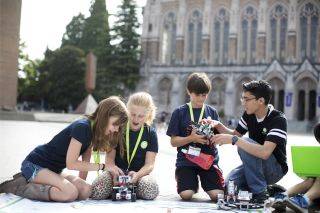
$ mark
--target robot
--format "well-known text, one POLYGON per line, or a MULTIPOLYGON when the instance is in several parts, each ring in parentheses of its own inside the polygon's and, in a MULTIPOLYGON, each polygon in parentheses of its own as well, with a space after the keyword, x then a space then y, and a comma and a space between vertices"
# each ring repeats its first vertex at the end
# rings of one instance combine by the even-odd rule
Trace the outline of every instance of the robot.
POLYGON ((242 191, 240 190, 237 197, 238 202, 237 205, 240 210, 248 210, 255 207, 254 206, 251 202, 250 204, 250 202, 252 198, 252 193, 250 193, 247 191, 242 191))
POLYGON ((131 177, 127 175, 123 175, 118 177, 118 186, 113 187, 112 196, 112 201, 123 200, 131 200, 131 202, 135 202, 136 200, 136 192, 135 194, 136 187, 131 182, 131 177))
POLYGON ((227 192, 226 201, 229 203, 235 203, 236 201, 236 187, 234 183, 234 181, 229 181, 228 183, 227 192))
POLYGON ((224 194, 218 195, 218 201, 217 203, 218 209, 225 210, 238 209, 246 211, 253 209, 260 209, 265 207, 265 205, 261 204, 256 204, 251 202, 252 197, 252 193, 250 193, 247 191, 243 191, 239 190, 238 194, 236 188, 237 188, 233 181, 229 181, 227 189, 226 196, 222 195, 224 194))
POLYGON ((196 134, 200 135, 204 135, 208 139, 214 135, 214 131, 212 127, 210 126, 212 125, 206 124, 199 124, 195 122, 192 122, 191 125, 192 128, 196 129, 196 134))

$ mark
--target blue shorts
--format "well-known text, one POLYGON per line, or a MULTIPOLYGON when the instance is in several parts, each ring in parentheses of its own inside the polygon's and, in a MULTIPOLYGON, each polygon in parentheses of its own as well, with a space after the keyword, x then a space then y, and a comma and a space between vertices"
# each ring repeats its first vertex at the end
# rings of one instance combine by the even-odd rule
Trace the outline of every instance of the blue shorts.
POLYGON ((22 174, 26 179, 29 182, 33 180, 39 172, 40 170, 44 169, 44 168, 29 161, 25 160, 22 163, 21 170, 22 174))

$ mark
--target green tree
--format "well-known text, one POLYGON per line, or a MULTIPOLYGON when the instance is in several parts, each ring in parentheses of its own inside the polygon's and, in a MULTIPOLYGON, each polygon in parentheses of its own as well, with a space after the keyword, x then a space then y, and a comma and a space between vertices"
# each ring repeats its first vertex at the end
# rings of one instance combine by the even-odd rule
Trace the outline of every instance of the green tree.
POLYGON ((96 88, 94 91, 94 97, 98 100, 110 95, 123 95, 125 90, 133 89, 138 80, 139 72, 139 36, 136 32, 139 26, 136 14, 136 7, 134 3, 130 1, 123 1, 123 2, 118 15, 119 19, 114 29, 115 35, 114 40, 119 41, 119 43, 115 45, 110 44, 111 39, 108 21, 108 13, 106 9, 106 5, 105 0, 93 0, 90 10, 90 16, 83 21, 84 17, 79 15, 74 17, 68 26, 63 38, 63 44, 73 44, 83 50, 86 55, 89 51, 93 51, 97 58, 97 69, 96 88))
POLYGON ((24 42, 20 42, 19 47, 19 60, 18 81, 18 102, 29 101, 36 102, 40 102, 41 99, 39 95, 39 86, 38 82, 40 74, 38 71, 38 67, 40 62, 39 60, 32 61, 29 57, 24 51, 25 46, 26 46, 24 42))
POLYGON ((139 79, 139 57, 140 53, 139 44, 139 35, 137 32, 139 25, 136 12, 137 8, 135 1, 131 0, 122 0, 122 3, 119 7, 119 11, 117 14, 118 19, 115 23, 113 30, 115 34, 115 40, 119 42, 116 44, 115 53, 117 60, 113 63, 113 67, 122 78, 121 80, 124 85, 125 89, 130 90, 134 89, 139 79))
POLYGON ((84 52, 80 49, 76 47, 72 46, 65 46, 54 51, 46 50, 45 58, 40 65, 39 68, 42 78, 39 80, 41 88, 44 92, 44 98, 47 103, 49 108, 61 110, 67 110, 70 103, 74 109, 86 96, 84 80, 85 76, 85 67, 84 52))
POLYGON ((97 58, 97 69, 96 88, 94 92, 94 95, 97 100, 101 100, 101 99, 111 95, 117 95, 121 94, 121 90, 119 90, 119 81, 116 72, 111 68, 110 63, 114 60, 113 56, 113 48, 110 43, 110 32, 108 20, 109 15, 106 8, 105 0, 95 0, 92 4, 90 10, 91 15, 86 19, 84 28, 83 32, 83 36, 80 43, 80 47, 87 53, 90 51, 93 51, 97 58))
POLYGON ((31 59, 28 63, 23 66, 23 70, 20 71, 24 73, 22 74, 20 73, 18 77, 18 102, 26 101, 39 102, 40 102, 41 98, 39 92, 39 74, 38 69, 37 71, 40 62, 39 60, 31 61, 31 59))
POLYGON ((86 54, 90 51, 93 51, 94 54, 99 57, 103 56, 111 51, 110 44, 110 36, 108 18, 108 13, 106 7, 105 0, 95 0, 92 4, 90 10, 91 15, 86 19, 84 24, 83 35, 80 44, 80 48, 84 50, 86 54))
POLYGON ((83 37, 83 32, 85 23, 85 19, 84 15, 80 13, 78 16, 74 16, 69 24, 67 25, 66 30, 66 31, 63 36, 62 41, 61 47, 68 45, 72 45, 81 48, 80 43, 83 37))

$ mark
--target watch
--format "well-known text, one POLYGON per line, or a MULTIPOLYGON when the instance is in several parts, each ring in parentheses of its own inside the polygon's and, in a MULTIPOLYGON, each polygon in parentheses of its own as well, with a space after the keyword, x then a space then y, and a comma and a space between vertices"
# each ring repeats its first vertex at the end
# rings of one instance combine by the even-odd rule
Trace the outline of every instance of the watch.
POLYGON ((239 140, 238 136, 234 135, 233 134, 231 141, 232 141, 232 145, 235 145, 238 140, 239 140))

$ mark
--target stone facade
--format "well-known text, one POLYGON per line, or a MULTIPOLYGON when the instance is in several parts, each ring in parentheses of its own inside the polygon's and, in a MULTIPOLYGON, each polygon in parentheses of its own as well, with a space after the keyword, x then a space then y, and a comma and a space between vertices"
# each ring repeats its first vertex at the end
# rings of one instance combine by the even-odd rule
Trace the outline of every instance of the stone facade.
POLYGON ((0 3, 0 108, 7 109, 12 109, 16 106, 17 92, 17 82, 18 60, 19 48, 18 50, 19 42, 20 21, 21 11, 21 0, 1 0, 0 3))
POLYGON ((212 105, 227 118, 238 117, 243 111, 239 98, 240 98, 243 82, 256 79, 263 79, 270 82, 274 90, 272 103, 276 108, 284 111, 289 120, 307 121, 318 120, 320 115, 320 86, 319 82, 320 62, 320 1, 310 0, 213 0, 148 0, 144 10, 142 41, 141 73, 143 78, 139 89, 149 91, 154 98, 160 111, 170 112, 179 105, 188 101, 185 89, 185 82, 188 75, 193 72, 206 72, 213 83, 213 90, 210 94, 207 102, 212 105))

